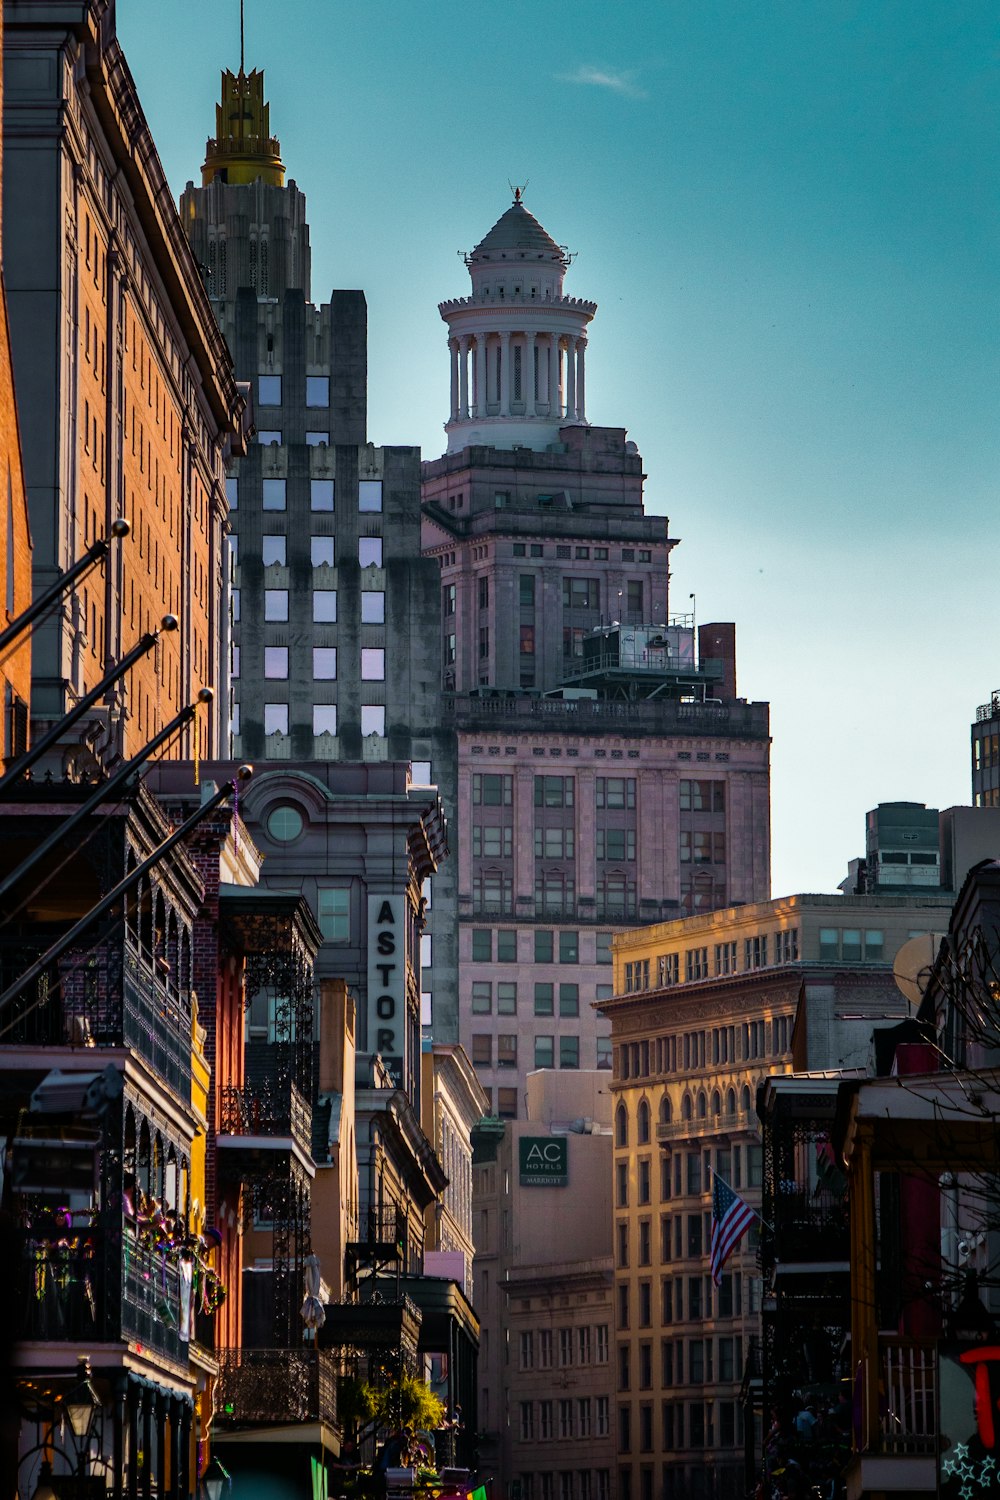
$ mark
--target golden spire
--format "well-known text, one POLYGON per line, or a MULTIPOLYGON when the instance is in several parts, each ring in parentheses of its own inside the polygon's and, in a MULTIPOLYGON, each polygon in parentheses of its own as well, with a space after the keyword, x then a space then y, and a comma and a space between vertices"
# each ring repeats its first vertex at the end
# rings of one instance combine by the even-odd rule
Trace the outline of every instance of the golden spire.
POLYGON ((217 178, 230 183, 245 184, 260 179, 271 185, 284 186, 284 167, 280 157, 280 142, 270 134, 269 107, 264 98, 264 73, 255 69, 248 75, 243 66, 241 29, 241 65, 238 75, 227 70, 222 73, 222 102, 216 106, 216 136, 208 140, 202 174, 203 187, 217 178))

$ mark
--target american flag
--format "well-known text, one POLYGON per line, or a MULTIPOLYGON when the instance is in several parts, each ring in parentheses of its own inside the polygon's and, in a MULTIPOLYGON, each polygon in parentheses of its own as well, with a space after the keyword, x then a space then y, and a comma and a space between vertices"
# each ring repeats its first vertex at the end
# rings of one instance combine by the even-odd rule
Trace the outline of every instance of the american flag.
POLYGON ((752 1223, 757 1214, 728 1184, 717 1175, 713 1174, 712 1219, 710 1261, 713 1280, 716 1285, 720 1283, 724 1265, 740 1240, 752 1223))

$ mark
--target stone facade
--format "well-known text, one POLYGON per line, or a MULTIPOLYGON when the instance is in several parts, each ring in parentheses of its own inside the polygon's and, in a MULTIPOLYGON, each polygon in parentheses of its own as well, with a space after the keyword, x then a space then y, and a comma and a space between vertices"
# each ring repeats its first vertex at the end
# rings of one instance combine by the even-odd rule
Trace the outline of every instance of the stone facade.
MULTIPOLYGON (((200 188, 189 182, 181 199, 181 216, 206 275, 214 309, 241 378, 252 387, 257 438, 228 479, 233 535, 233 751, 258 761, 413 762, 413 782, 439 785, 448 808, 454 804, 454 735, 442 722, 440 690, 437 565, 420 555, 420 456, 417 448, 372 445, 367 438, 367 309, 362 291, 338 290, 319 306, 310 301, 310 252, 304 195, 292 180, 285 184, 277 140, 271 136, 261 74, 225 73, 215 136, 209 140, 200 188)), ((447 1038, 458 1035, 453 873, 449 862, 435 879, 428 912, 426 1013, 435 1004, 447 1038)))
POLYGON ((710 1270, 713 1171, 759 1211, 762 1160, 756 1091, 766 1079, 793 1072, 867 1068, 873 1025, 895 1025, 912 1011, 892 979, 892 959, 910 936, 946 927, 949 903, 930 897, 852 897, 801 895, 711 913, 619 935, 614 944, 614 999, 601 1005, 612 1026, 614 1122, 615 1410, 619 1500, 671 1499, 701 1492, 736 1500, 746 1493, 744 1437, 759 1454, 761 1433, 745 1432, 740 1391, 746 1369, 759 1371, 763 1287, 759 1279, 756 1226, 741 1239, 715 1287, 710 1270))
MULTIPOLYGON (((100 575, 91 575, 34 633, 32 716, 46 728, 169 612, 181 626, 141 660, 93 713, 86 739, 99 760, 133 753, 205 685, 216 690, 215 710, 201 726, 200 751, 213 756, 223 745, 225 698, 225 459, 242 448, 243 399, 180 225, 114 29, 114 7, 91 0, 85 5, 8 5, 5 44, 5 218, 4 263, 34 549, 34 587, 45 588, 121 515, 131 523, 131 536, 100 575)), ((189 727, 180 752, 194 754, 199 743, 189 727)))
MULTIPOLYGON (((4 591, 0 607, 0 629, 4 629, 31 603, 31 534, 27 510, 13 376, 5 284, 0 261, 0 582, 4 591)), ((0 766, 27 747, 31 654, 27 633, 0 659, 0 692, 4 717, 0 753, 0 766)), ((3 155, 0 141, 0 200, 2 196, 3 155)), ((0 11, 0 49, 2 53, 2 15, 0 11)), ((0 100, 2 104, 2 84, 0 80, 0 100)))

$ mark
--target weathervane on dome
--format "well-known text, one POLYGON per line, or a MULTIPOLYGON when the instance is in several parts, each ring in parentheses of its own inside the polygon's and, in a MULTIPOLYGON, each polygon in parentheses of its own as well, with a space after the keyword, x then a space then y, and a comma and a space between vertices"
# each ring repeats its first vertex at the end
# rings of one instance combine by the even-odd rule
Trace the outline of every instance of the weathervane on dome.
POLYGON ((528 185, 528 180, 521 186, 517 186, 508 180, 508 184, 512 192, 514 204, 522 205, 523 196, 528 185))

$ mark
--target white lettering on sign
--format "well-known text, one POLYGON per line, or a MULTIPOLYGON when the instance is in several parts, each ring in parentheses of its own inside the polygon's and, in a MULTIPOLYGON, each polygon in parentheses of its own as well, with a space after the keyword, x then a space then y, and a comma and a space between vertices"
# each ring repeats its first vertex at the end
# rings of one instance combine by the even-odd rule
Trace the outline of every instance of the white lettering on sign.
POLYGON ((536 1162, 540 1164, 561 1163, 562 1157, 562 1150, 560 1145, 553 1142, 545 1145, 535 1143, 530 1146, 526 1154, 526 1162, 530 1164, 536 1162))
POLYGON ((405 899, 402 895, 368 894, 368 1048, 373 1053, 379 1053, 396 1080, 402 1082, 405 1043, 405 899))

